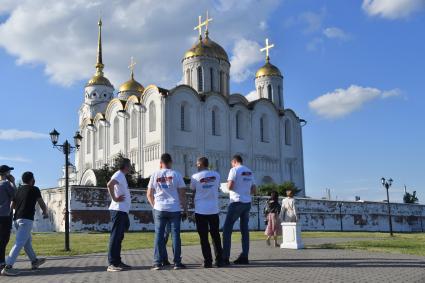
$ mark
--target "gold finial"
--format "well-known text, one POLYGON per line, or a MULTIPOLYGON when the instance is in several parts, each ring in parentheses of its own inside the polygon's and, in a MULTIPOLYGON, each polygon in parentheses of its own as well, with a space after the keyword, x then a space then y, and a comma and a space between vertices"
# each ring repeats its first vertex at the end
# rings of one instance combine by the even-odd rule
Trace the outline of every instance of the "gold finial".
POLYGON ((194 30, 198 30, 199 34, 199 39, 202 40, 202 26, 206 25, 205 24, 205 22, 202 22, 202 16, 198 16, 198 24, 195 28, 194 26, 194 30))
POLYGON ((208 29, 208 26, 209 22, 210 22, 214 19, 210 18, 209 19, 208 9, 206 12, 206 19, 203 23, 205 26, 205 34, 207 38, 209 33, 208 29))
POLYGON ((131 71, 131 79, 134 79, 134 68, 136 64, 135 60, 134 62, 134 58, 135 57, 131 56, 130 65, 128 67, 131 71))
POLYGON ((269 62, 269 49, 270 49, 274 47, 274 44, 270 44, 269 46, 269 40, 267 37, 265 41, 266 45, 265 47, 260 49, 261 53, 262 52, 266 51, 266 62, 269 62))
POLYGON ((96 75, 99 76, 103 76, 103 70, 104 66, 102 60, 102 40, 101 36, 102 28, 102 21, 100 17, 98 23, 99 28, 98 37, 98 43, 97 56, 96 71, 96 75))

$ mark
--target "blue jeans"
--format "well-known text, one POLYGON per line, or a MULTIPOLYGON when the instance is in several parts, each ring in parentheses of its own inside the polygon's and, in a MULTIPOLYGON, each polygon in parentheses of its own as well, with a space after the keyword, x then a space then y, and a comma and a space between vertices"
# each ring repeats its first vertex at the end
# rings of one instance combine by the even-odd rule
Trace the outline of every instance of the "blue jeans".
POLYGON ((172 238, 172 242, 174 255, 174 264, 181 264, 181 241, 180 234, 181 212, 175 212, 159 211, 154 209, 153 212, 155 227, 154 253, 154 265, 161 265, 165 259, 164 249, 166 249, 165 242, 165 230, 167 225, 170 225, 172 238))
POLYGON ((128 214, 126 212, 111 210, 110 211, 112 223, 112 226, 109 244, 108 260, 110 265, 114 265, 116 266, 122 263, 121 258, 121 245, 124 238, 124 233, 129 229, 130 225, 128 214))
POLYGON ((12 248, 6 261, 7 265, 13 266, 16 261, 19 254, 22 248, 24 248, 25 252, 31 261, 32 262, 36 261, 37 258, 32 246, 32 239, 31 232, 33 225, 33 221, 26 219, 17 219, 14 224, 16 229, 16 240, 14 245, 12 248))
POLYGON ((231 237, 233 229, 234 224, 240 217, 240 230, 242 237, 242 250, 241 257, 248 257, 249 251, 249 229, 248 225, 249 219, 249 214, 251 207, 251 203, 234 202, 229 205, 227 214, 223 228, 223 258, 226 262, 230 258, 231 242, 231 237))
MULTIPOLYGON (((168 223, 165 228, 164 241, 165 243, 163 253, 164 251, 164 255, 163 262, 166 260, 168 260, 167 243, 168 243, 169 236, 171 232, 171 225, 168 223)), ((173 252, 174 254, 174 251, 173 252)))

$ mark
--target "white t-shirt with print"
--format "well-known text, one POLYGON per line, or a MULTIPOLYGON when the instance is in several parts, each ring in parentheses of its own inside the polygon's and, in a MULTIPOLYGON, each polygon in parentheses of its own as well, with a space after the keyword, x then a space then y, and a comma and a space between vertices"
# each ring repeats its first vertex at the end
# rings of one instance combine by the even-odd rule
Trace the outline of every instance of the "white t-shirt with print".
POLYGON ((233 190, 229 190, 230 199, 230 203, 235 202, 250 203, 252 199, 251 194, 251 189, 252 185, 255 185, 255 181, 254 176, 251 170, 247 166, 242 165, 235 167, 231 168, 229 173, 228 180, 234 182, 233 190))
POLYGON ((125 175, 122 171, 118 170, 120 171, 115 172, 111 178, 111 180, 115 180, 118 184, 117 183, 114 187, 114 193, 117 198, 122 195, 124 195, 125 199, 121 202, 116 202, 112 199, 109 208, 109 210, 121 211, 124 212, 129 213, 129 212, 131 205, 131 198, 130 193, 125 175))
POLYGON ((208 170, 204 170, 194 174, 191 178, 191 189, 195 191, 195 196, 194 200, 195 206, 195 213, 207 215, 215 214, 219 213, 219 207, 218 202, 220 182, 220 176, 217 172, 208 170))
POLYGON ((149 188, 153 189, 155 202, 154 209, 159 211, 176 212, 181 211, 179 195, 179 190, 186 188, 186 186, 182 177, 181 174, 174 170, 170 169, 162 169, 152 174, 148 187, 149 188))

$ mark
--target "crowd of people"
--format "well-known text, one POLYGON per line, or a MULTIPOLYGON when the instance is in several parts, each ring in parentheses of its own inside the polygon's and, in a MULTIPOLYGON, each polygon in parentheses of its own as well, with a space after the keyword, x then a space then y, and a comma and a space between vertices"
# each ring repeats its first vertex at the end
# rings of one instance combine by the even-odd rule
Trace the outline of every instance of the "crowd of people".
MULTIPOLYGON (((231 167, 227 180, 227 186, 230 204, 222 227, 223 233, 221 239, 220 232, 219 203, 220 177, 219 173, 210 169, 208 158, 200 157, 197 161, 197 173, 192 175, 189 187, 193 194, 196 229, 199 235, 202 254, 204 259, 203 268, 221 267, 230 265, 232 235, 234 223, 239 219, 241 236, 242 251, 233 264, 249 264, 249 217, 252 195, 256 194, 256 186, 253 172, 244 164, 241 155, 234 155, 231 161, 231 167), (212 240, 214 255, 210 249, 209 234, 212 240)), ((36 269, 45 262, 45 258, 38 258, 33 250, 31 232, 34 219, 36 203, 40 206, 44 217, 48 217, 48 212, 39 189, 35 185, 34 173, 26 172, 22 175, 22 184, 17 190, 15 180, 11 172, 14 168, 2 164, 0 168, 0 269, 2 275, 14 276, 20 273, 12 268, 22 248, 30 259, 32 269, 36 269), (16 229, 16 240, 7 258, 4 256, 10 237, 13 222, 16 229)), ((155 228, 153 261, 152 270, 160 270, 167 266, 171 265, 166 248, 169 235, 171 235, 173 256, 173 270, 187 268, 182 262, 181 241, 181 223, 188 213, 186 185, 181 174, 173 168, 173 162, 170 154, 165 153, 161 156, 159 170, 152 174, 147 189, 147 200, 151 206, 155 228)), ((131 206, 131 196, 126 176, 131 170, 131 160, 124 158, 119 161, 119 170, 114 173, 107 185, 111 201, 109 208, 112 223, 108 251, 108 264, 107 271, 114 272, 128 270, 132 267, 122 261, 121 248, 125 233, 130 227, 129 213, 131 206)), ((272 192, 264 211, 267 223, 266 233, 268 246, 273 236, 275 246, 278 246, 277 237, 281 234, 280 219, 281 209, 276 192, 272 192)))

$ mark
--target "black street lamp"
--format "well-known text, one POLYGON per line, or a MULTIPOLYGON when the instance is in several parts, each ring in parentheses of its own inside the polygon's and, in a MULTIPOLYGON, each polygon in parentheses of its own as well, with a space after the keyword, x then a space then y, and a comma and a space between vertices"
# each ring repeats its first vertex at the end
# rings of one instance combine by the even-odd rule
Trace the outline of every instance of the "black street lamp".
POLYGON ((393 232, 391 216, 391 212, 389 196, 389 188, 391 187, 393 180, 391 178, 387 180, 385 178, 381 178, 381 182, 385 189, 386 189, 387 197, 388 215, 389 223, 390 235, 393 236, 393 232))
POLYGON ((76 133, 74 137, 73 136, 75 146, 71 146, 67 139, 63 144, 57 145, 60 133, 54 129, 50 133, 50 137, 54 148, 56 148, 60 151, 65 154, 65 251, 70 251, 69 236, 69 195, 69 175, 68 171, 69 163, 69 154, 79 149, 81 143, 82 137, 78 131, 76 133))
POLYGON ((339 208, 340 224, 340 230, 342 233, 343 229, 343 225, 342 214, 342 208, 343 204, 342 202, 338 202, 337 205, 339 208))

